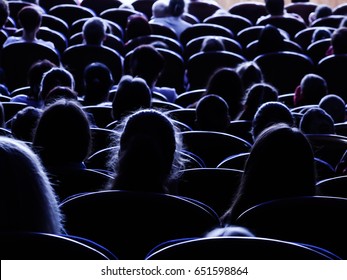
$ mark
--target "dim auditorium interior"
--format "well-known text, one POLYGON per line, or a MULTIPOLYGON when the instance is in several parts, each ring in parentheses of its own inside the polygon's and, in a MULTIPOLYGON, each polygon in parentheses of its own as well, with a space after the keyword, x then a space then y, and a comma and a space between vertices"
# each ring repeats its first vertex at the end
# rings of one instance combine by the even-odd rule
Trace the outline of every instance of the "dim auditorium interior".
POLYGON ((7 0, 0 0, 0 195, 1 206, 0 255, 3 260, 347 260, 347 230, 345 223, 347 212, 347 81, 347 2, 338 0, 7 0))

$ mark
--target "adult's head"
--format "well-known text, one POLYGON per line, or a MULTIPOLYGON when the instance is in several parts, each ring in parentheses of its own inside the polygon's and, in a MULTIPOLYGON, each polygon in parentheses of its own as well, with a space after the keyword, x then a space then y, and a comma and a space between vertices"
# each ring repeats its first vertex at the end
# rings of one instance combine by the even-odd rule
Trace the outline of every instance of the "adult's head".
POLYGON ((295 120, 289 108, 284 104, 278 101, 271 101, 262 104, 257 110, 252 121, 252 134, 254 141, 264 129, 274 124, 279 123, 284 123, 291 127, 295 125, 295 120))
POLYGON ((332 118, 329 114, 322 109, 318 107, 316 108, 312 108, 306 111, 303 115, 300 121, 299 126, 300 129, 303 133, 308 134, 335 134, 334 120, 332 118))
POLYGON ((91 136, 90 125, 87 117, 83 110, 76 102, 68 100, 62 99, 45 108, 45 109, 38 123, 33 140, 33 145, 40 156, 45 166, 56 166, 70 164, 82 164, 89 154, 91 143, 91 136))
POLYGON ((228 105, 225 100, 221 97, 213 94, 209 94, 202 97, 198 102, 196 108, 196 118, 195 123, 198 130, 216 131, 225 132, 230 122, 229 109, 228 105))
POLYGON ((185 6, 186 8, 185 1, 186 0, 169 0, 168 8, 168 12, 170 16, 178 17, 182 15, 185 11, 185 6))
POLYGON ((333 53, 336 54, 346 54, 347 52, 347 27, 340 27, 335 30, 334 31, 331 38, 331 44, 333 49, 333 53))
POLYGON ((145 81, 141 78, 135 77, 134 79, 131 75, 126 75, 122 77, 118 86, 112 102, 112 115, 115 120, 119 120, 131 113, 137 110, 141 109, 150 108, 152 103, 151 100, 151 91, 145 81))
POLYGON ((284 8, 285 4, 284 0, 265 0, 265 6, 268 13, 273 16, 283 15, 284 12, 284 8))
POLYGON ((179 151, 181 150, 181 141, 177 129, 170 118, 159 111, 151 109, 145 109, 137 111, 125 118, 119 127, 119 136, 116 142, 116 152, 111 162, 115 173, 115 179, 112 183, 112 188, 117 189, 124 189, 144 191, 165 192, 167 186, 177 175, 176 171, 180 168, 182 163, 179 151))
POLYGON ((107 31, 107 25, 103 19, 99 17, 92 17, 88 19, 87 19, 82 28, 82 32, 84 40, 86 44, 95 45, 102 45, 104 40, 105 40, 107 31))
POLYGON ((328 94, 322 98, 319 103, 318 106, 328 113, 333 119, 335 124, 336 123, 341 123, 346 121, 346 105, 344 100, 339 96, 335 94, 328 94))
POLYGON ((18 22, 25 32, 30 33, 36 32, 40 28, 42 20, 42 16, 40 11, 36 8, 31 5, 30 5, 23 7, 18 13, 17 18, 18 16, 18 22))
POLYGON ((314 157, 314 153, 308 140, 302 132, 298 128, 289 126, 283 123, 277 123, 263 130, 254 143, 252 147, 246 163, 237 194, 229 209, 223 217, 224 222, 228 223, 249 208, 259 203, 275 199, 299 196, 315 195, 316 174, 314 157))
POLYGON ((1 222, 0 231, 41 232, 59 234, 63 233, 62 215, 59 209, 56 195, 51 185, 45 170, 42 165, 38 156, 26 145, 21 142, 11 138, 0 136, 0 161, 1 193, 0 198, 2 210, 0 216, 1 222))
POLYGON ((135 77, 140 77, 144 79, 151 88, 154 86, 160 74, 163 70, 165 65, 165 60, 163 56, 154 46, 150 45, 142 45, 135 48, 131 55, 130 60, 130 64, 129 66, 131 75, 135 77))

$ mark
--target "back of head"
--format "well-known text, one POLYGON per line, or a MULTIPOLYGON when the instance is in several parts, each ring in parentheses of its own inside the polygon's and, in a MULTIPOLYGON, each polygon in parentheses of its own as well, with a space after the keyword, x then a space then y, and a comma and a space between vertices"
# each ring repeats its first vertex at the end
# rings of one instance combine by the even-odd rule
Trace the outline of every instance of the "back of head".
POLYGON ((179 152, 181 144, 177 130, 169 117, 159 111, 151 109, 146 109, 135 112, 123 120, 123 128, 121 128, 118 146, 118 152, 115 156, 113 164, 115 171, 115 180, 113 186, 115 188, 126 188, 135 190, 163 192, 167 182, 174 177, 179 166, 179 152))
POLYGON ((269 14, 274 16, 281 15, 284 13, 284 7, 285 3, 284 0, 265 0, 265 6, 269 14))
POLYGON ((333 14, 333 10, 332 9, 329 5, 323 4, 319 5, 318 5, 315 10, 315 19, 321 18, 329 16, 333 14))
POLYGON ((256 112, 261 105, 267 102, 276 101, 278 101, 278 92, 276 88, 271 85, 267 83, 255 83, 248 88, 246 92, 246 99, 244 103, 244 113, 246 113, 246 115, 242 114, 242 119, 246 118, 247 119, 252 120, 256 112))
POLYGON ((107 101, 109 92, 112 87, 114 82, 113 79, 112 74, 110 70, 104 63, 98 62, 94 62, 88 65, 87 65, 85 69, 83 74, 85 95, 84 97, 84 101, 86 105, 97 104, 107 101))
POLYGON ((154 86, 154 85, 160 74, 163 70, 165 65, 165 60, 163 56, 154 46, 150 45, 142 45, 137 47, 136 47, 131 55, 130 60, 130 71, 132 76, 136 77, 140 77, 144 79, 150 87, 154 86))
POLYGON ((85 159, 88 156, 91 143, 91 136, 90 127, 87 116, 79 105, 75 102, 62 99, 46 107, 37 126, 33 141, 33 144, 39 155, 46 166, 53 166, 69 164, 81 164, 85 159))
POLYGON ((267 24, 261 31, 258 41, 258 49, 259 53, 261 53, 274 52, 283 50, 284 44, 284 38, 278 28, 273 25, 269 24, 267 24))
POLYGON ((168 8, 168 12, 170 16, 178 17, 182 15, 185 11, 185 0, 169 0, 168 8))
POLYGON ((263 80, 263 74, 260 68, 256 62, 252 61, 247 61, 237 65, 236 70, 239 75, 240 76, 243 83, 243 87, 245 90, 249 88, 252 84, 257 83, 261 83, 263 80))
POLYGON ((50 61, 46 59, 38 61, 31 66, 28 71, 28 83, 30 87, 30 97, 35 98, 33 99, 38 99, 39 94, 41 86, 42 77, 43 77, 45 73, 52 69, 54 67, 56 67, 56 65, 50 61))
POLYGON ((152 12, 153 18, 160 18, 168 16, 168 5, 167 1, 163 0, 157 0, 153 3, 152 8, 152 12))
POLYGON ((261 105, 257 110, 252 121, 252 133, 254 141, 262 131, 266 128, 274 124, 279 123, 284 123, 290 126, 294 126, 295 122, 294 118, 290 110, 287 106, 282 103, 278 101, 271 102, 267 102, 261 105))
POLYGON ((14 137, 17 139, 24 141, 31 142, 33 141, 34 133, 35 130, 39 120, 42 114, 42 110, 41 109, 30 106, 27 107, 19 111, 11 120, 11 131, 14 137))
POLYGON ((62 233, 62 216, 59 209, 57 199, 44 169, 39 159, 28 146, 14 139, 0 136, 0 162, 1 194, 0 198, 1 202, 1 231, 31 231, 58 234, 62 233))
POLYGON ((347 27, 340 27, 335 30, 334 31, 331 38, 331 44, 333 49, 333 53, 336 54, 346 54, 347 52, 347 27))
POLYGON ((231 207, 224 216, 223 219, 228 219, 228 215, 236 217, 247 209, 259 203, 269 200, 297 196, 315 195, 315 191, 316 175, 314 161, 314 155, 309 141, 299 129, 295 127, 291 127, 286 124, 281 123, 277 123, 263 130, 254 143, 251 149, 250 154, 246 162, 238 193, 231 207))
POLYGON ((314 31, 312 35, 312 39, 311 42, 315 42, 319 40, 331 38, 332 33, 331 33, 330 29, 322 27, 323 28, 318 28, 314 31))
POLYGON ((57 86, 55 87, 49 91, 44 101, 44 106, 48 106, 48 105, 53 103, 61 99, 76 101, 78 101, 78 93, 69 87, 63 86, 57 86))
POLYGON ((120 81, 112 103, 112 112, 114 120, 119 120, 131 113, 137 110, 151 107, 151 91, 146 82, 141 78, 136 77, 134 78, 129 75, 124 75, 120 81))
POLYGON ((59 86, 65 86, 70 88, 73 89, 75 88, 75 83, 73 75, 67 70, 65 68, 57 67, 53 67, 53 68, 46 72, 45 73, 42 78, 41 83, 41 87, 40 91, 39 98, 44 101, 50 90, 51 91, 54 87, 59 86))
POLYGON ((232 120, 237 116, 240 111, 242 107, 242 102, 244 95, 243 83, 240 77, 235 69, 226 67, 217 69, 215 72, 213 72, 208 81, 206 90, 204 94, 213 94, 221 96, 228 104, 230 116, 232 120))
POLYGON ((18 20, 21 26, 24 30, 28 32, 32 32, 36 30, 41 26, 42 16, 39 10, 33 6, 29 5, 30 6, 26 6, 19 11, 17 17, 18 15, 18 20))
POLYGON ((221 38, 220 38, 213 36, 207 36, 203 41, 201 47, 201 51, 205 52, 214 51, 223 51, 225 50, 225 46, 221 38))
POLYGON ((318 104, 320 101, 328 92, 327 84, 324 78, 318 75, 313 73, 309 73, 304 76, 301 81, 300 85, 300 89, 301 93, 300 97, 297 101, 296 106, 309 105, 314 104, 318 104))
POLYGON ((6 0, 0 0, 0 27, 3 27, 8 20, 8 18, 10 14, 9 8, 8 4, 6 0))
POLYGON ((322 109, 320 108, 311 108, 305 112, 300 121, 299 127, 302 132, 306 134, 335 134, 335 131, 334 122, 331 116, 322 109))
POLYGON ((318 105, 333 118, 335 124, 336 123, 341 123, 346 121, 346 106, 345 102, 340 96, 333 94, 328 94, 321 99, 318 105))
POLYGON ((201 130, 212 131, 218 131, 222 132, 226 131, 230 121, 229 110, 228 105, 223 98, 217 95, 210 94, 202 97, 198 102, 196 108, 196 125, 197 129, 201 130))
POLYGON ((127 20, 127 22, 125 30, 125 41, 128 41, 135 38, 142 36, 146 36, 152 34, 152 30, 150 25, 146 16, 141 14, 133 14, 135 15, 130 15, 127 20))
POLYGON ((86 44, 97 45, 101 45, 105 38, 106 38, 106 34, 107 26, 103 19, 102 19, 98 17, 90 17, 84 24, 82 28, 83 36, 86 44))

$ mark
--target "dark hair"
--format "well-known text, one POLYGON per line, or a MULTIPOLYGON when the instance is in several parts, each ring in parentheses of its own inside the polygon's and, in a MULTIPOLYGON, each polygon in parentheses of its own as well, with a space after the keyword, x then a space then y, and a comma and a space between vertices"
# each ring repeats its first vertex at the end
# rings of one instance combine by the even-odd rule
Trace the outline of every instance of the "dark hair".
POLYGON ((299 126, 300 129, 303 133, 308 134, 335 134, 334 120, 333 120, 331 116, 322 109, 318 107, 316 108, 311 108, 304 113, 300 121, 299 126))
POLYGON ((185 1, 183 0, 170 0, 168 6, 168 10, 169 14, 175 17, 181 16, 184 13, 185 9, 185 1))
POLYGON ((87 19, 82 28, 83 36, 87 44, 91 44, 100 45, 103 41, 105 39, 107 28, 107 26, 103 19, 99 17, 92 17, 88 19, 87 19))
POLYGON ((38 9, 29 5, 22 8, 18 13, 18 20, 20 24, 23 28, 24 29, 28 31, 33 31, 39 28, 41 24, 42 20, 42 16, 38 9))

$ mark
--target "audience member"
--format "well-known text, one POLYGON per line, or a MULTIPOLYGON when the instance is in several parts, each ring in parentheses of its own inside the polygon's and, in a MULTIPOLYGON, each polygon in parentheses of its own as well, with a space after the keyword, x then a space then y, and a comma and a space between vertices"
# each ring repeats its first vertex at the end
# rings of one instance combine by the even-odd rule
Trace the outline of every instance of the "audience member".
POLYGON ((112 115, 114 120, 120 120, 125 117, 129 114, 137 110, 142 109, 149 108, 152 106, 151 97, 151 93, 150 89, 146 83, 144 79, 137 77, 133 77, 129 75, 124 75, 119 83, 115 94, 112 103, 112 115))
POLYGON ((35 43, 46 46, 56 51, 56 49, 53 43, 49 41, 47 41, 37 38, 37 34, 41 25, 42 20, 42 16, 40 12, 37 8, 31 6, 27 6, 23 8, 18 12, 18 21, 20 25, 23 29, 22 36, 18 37, 16 36, 12 36, 8 37, 6 41, 4 42, 3 47, 7 46, 14 43, 25 42, 35 43))
POLYGON ((77 92, 72 89, 71 87, 63 86, 56 86, 48 92, 44 101, 44 105, 45 107, 61 99, 76 101, 77 103, 78 99, 78 96, 77 92))
POLYGON ((278 93, 277 89, 270 84, 264 82, 260 83, 256 83, 250 86, 246 91, 246 95, 244 103, 244 108, 240 115, 237 119, 252 121, 259 107, 263 104, 267 102, 274 101, 278 101, 278 93))
POLYGON ((162 94, 166 97, 169 102, 174 102, 177 97, 177 93, 174 88, 166 87, 159 87, 155 85, 161 73, 164 69, 165 65, 165 60, 163 56, 154 46, 150 45, 141 45, 136 47, 131 55, 129 64, 130 74, 135 77, 139 77, 144 79, 150 88, 152 92, 157 92, 162 94))
POLYGON ((195 127, 197 130, 226 132, 230 122, 229 110, 228 105, 225 100, 221 97, 213 94, 209 94, 202 97, 198 102, 196 106, 196 112, 195 127))
POLYGON ((182 19, 182 16, 185 11, 186 5, 185 0, 169 0, 167 11, 168 15, 164 17, 156 17, 150 20, 150 22, 162 24, 171 28, 175 31, 178 37, 179 39, 181 34, 186 28, 187 28, 193 25, 182 19))
POLYGON ((304 106, 305 105, 317 105, 324 96, 328 94, 327 84, 324 78, 314 73, 309 73, 304 76, 301 80, 300 85, 295 89, 294 98, 294 107, 304 106))
POLYGON ((278 101, 272 101, 261 104, 256 112, 252 121, 252 129, 251 131, 254 142, 258 138, 259 134, 266 128, 277 123, 284 123, 291 127, 295 126, 295 120, 293 115, 289 108, 284 104, 278 101))
POLYGON ((130 15, 127 20, 127 23, 125 28, 124 37, 124 41, 127 42, 132 39, 142 36, 152 35, 152 30, 150 25, 146 16, 142 14, 133 14, 135 15, 130 15))
POLYGON ((264 0, 266 9, 268 13, 269 14, 259 17, 256 23, 257 25, 261 25, 263 22, 269 18, 274 17, 279 17, 292 18, 302 22, 305 23, 304 19, 300 16, 298 14, 292 13, 288 13, 285 8, 285 1, 283 0, 264 0))
POLYGON ((329 5, 323 4, 318 4, 314 12, 310 13, 308 20, 309 19, 310 26, 316 20, 322 18, 327 17, 333 14, 333 10, 332 9, 329 5))
POLYGON ((215 51, 225 51, 225 46, 222 39, 220 37, 212 36, 208 36, 202 42, 200 51, 204 52, 215 51))
POLYGON ((15 139, 7 137, 0 136, 0 176, 2 181, 1 188, 2 194, 0 197, 2 210, 1 213, 1 231, 30 232, 41 232, 55 234, 59 234, 64 233, 63 224, 63 216, 59 209, 57 197, 45 171, 39 159, 28 146, 15 139))
POLYGON ((163 0, 157 0, 153 3, 152 8, 152 18, 150 19, 162 18, 168 16, 168 5, 167 1, 163 0))
POLYGON ((33 141, 34 133, 36 129, 39 120, 42 114, 42 109, 36 108, 32 106, 27 106, 27 107, 17 112, 13 118, 11 119, 10 126, 12 134, 16 139, 31 143, 33 141))
POLYGON ((43 163, 48 170, 53 173, 57 170, 72 168, 85 168, 84 161, 89 154, 91 143, 91 133, 88 118, 80 106, 76 102, 68 100, 62 99, 45 108, 39 121, 34 135, 33 146, 40 157, 43 163))
POLYGON ((304 113, 299 124, 299 127, 301 131, 305 134, 335 134, 335 131, 334 122, 331 116, 322 109, 318 107, 316 108, 311 108, 304 113))
POLYGON ((259 83, 260 83, 264 81, 264 79, 262 71, 258 65, 255 61, 251 60, 252 61, 246 61, 238 64, 235 68, 241 79, 243 84, 243 87, 246 91, 252 84, 259 83))
POLYGON ((340 27, 333 31, 331 38, 331 45, 329 49, 327 51, 326 55, 334 54, 338 55, 339 54, 347 54, 347 27, 340 27))
POLYGON ((281 33, 278 28, 273 25, 269 24, 266 24, 264 28, 261 31, 259 35, 257 49, 257 54, 263 54, 272 52, 283 51, 285 48, 285 43, 284 41, 285 39, 281 33))
POLYGON ((334 121, 334 123, 342 123, 346 121, 346 105, 344 100, 339 96, 335 94, 328 94, 321 99, 318 105, 318 106, 330 115, 334 121))
POLYGON ((40 60, 35 63, 29 68, 28 73, 28 79, 29 89, 27 94, 20 94, 12 97, 10 101, 15 102, 25 103, 31 106, 39 108, 43 105, 42 100, 38 97, 41 89, 41 84, 42 78, 46 72, 57 66, 48 60, 44 59, 45 60, 40 60))
POLYGON ((252 147, 244 169, 238 191, 230 207, 222 217, 222 221, 225 225, 232 224, 235 220, 242 212, 259 203, 275 199, 299 196, 306 196, 315 195, 316 174, 314 156, 310 143, 304 135, 298 128, 289 126, 287 124, 277 123, 263 130, 256 140, 252 147))
POLYGON ((323 27, 315 29, 312 35, 311 43, 324 39, 328 39, 331 38, 332 34, 332 33, 329 28, 323 27))
MULTIPOLYGON (((207 85, 206 90, 203 95, 213 94, 221 96, 227 103, 229 107, 229 111, 230 119, 233 120, 236 118, 243 109, 243 106, 242 102, 244 97, 244 92, 242 80, 235 69, 227 67, 219 68, 211 75, 208 81, 207 85)), ((189 106, 192 107, 196 107, 196 103, 189 106)))
POLYGON ((90 105, 96 105, 109 104, 109 93, 112 88, 114 83, 111 71, 104 63, 98 62, 93 62, 85 68, 83 77, 84 81, 84 92, 82 93, 83 97, 83 104, 87 106, 90 105))
POLYGON ((84 44, 101 46, 106 38, 107 30, 107 25, 103 19, 98 17, 94 17, 87 19, 82 28, 82 32, 84 40, 84 44))
POLYGON ((62 67, 53 67, 53 68, 46 72, 44 74, 41 81, 41 85, 39 94, 39 98, 45 105, 45 100, 48 94, 51 90, 57 86, 63 86, 71 88, 73 91, 75 88, 75 81, 73 76, 69 71, 62 67))
POLYGON ((131 114, 124 119, 119 127, 119 137, 115 139, 116 145, 116 151, 111 160, 110 165, 114 171, 114 179, 110 183, 109 188, 127 190, 149 192, 168 192, 168 188, 171 183, 177 176, 177 172, 182 166, 183 162, 181 158, 181 141, 179 131, 169 117, 159 111, 152 109, 144 109, 131 114))

